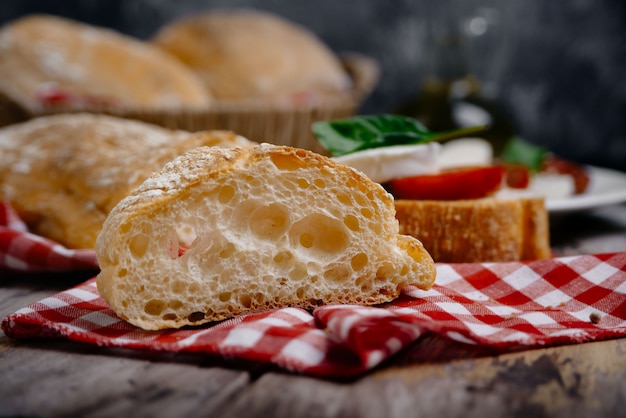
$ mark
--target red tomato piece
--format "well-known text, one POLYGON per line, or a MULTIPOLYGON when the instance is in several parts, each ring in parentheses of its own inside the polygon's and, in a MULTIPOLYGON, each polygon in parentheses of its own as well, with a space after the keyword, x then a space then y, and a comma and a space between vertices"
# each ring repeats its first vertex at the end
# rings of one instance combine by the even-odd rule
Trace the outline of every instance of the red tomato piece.
POLYGON ((424 200, 450 200, 473 199, 485 197, 498 190, 501 186, 504 178, 505 168, 501 166, 486 166, 482 167, 471 167, 451 169, 435 175, 423 175, 393 180, 387 183, 388 191, 397 199, 424 200))
POLYGON ((553 156, 548 156, 544 161, 541 168, 541 172, 548 173, 553 173, 572 176, 575 186, 575 194, 580 194, 585 192, 589 185, 590 179, 586 169, 582 166, 573 162, 553 156))
POLYGON ((508 187, 518 189, 524 189, 528 187, 530 182, 531 174, 530 169, 526 166, 522 164, 505 164, 504 166, 506 170, 506 183, 508 187))

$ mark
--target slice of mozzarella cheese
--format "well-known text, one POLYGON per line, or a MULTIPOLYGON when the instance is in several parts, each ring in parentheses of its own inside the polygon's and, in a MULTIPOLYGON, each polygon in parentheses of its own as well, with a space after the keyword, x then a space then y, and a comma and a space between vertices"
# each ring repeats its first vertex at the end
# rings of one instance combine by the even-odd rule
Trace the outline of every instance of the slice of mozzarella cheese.
POLYGON ((575 194, 575 188, 574 179, 572 176, 553 173, 537 173, 532 178, 527 189, 548 199, 561 199, 569 197, 575 194))
POLYGON ((437 161, 439 152, 441 148, 440 144, 432 142, 424 144, 412 145, 401 145, 369 149, 334 158, 336 161, 359 170, 372 180, 379 183, 383 183, 393 179, 409 177, 426 174, 433 174, 439 171, 437 161))
POLYGON ((483 166, 492 164, 493 156, 493 150, 491 144, 485 140, 480 138, 463 138, 452 140, 442 145, 438 158, 438 166, 442 169, 464 166, 483 166))

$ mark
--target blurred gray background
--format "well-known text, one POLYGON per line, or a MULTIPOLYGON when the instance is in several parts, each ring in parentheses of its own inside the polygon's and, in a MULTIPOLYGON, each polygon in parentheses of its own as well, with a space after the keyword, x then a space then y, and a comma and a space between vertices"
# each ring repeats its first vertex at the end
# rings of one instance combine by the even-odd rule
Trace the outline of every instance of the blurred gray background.
POLYGON ((531 142, 542 145, 567 158, 584 163, 626 170, 626 32, 626 0, 372 0, 350 1, 325 0, 309 1, 266 0, 0 0, 0 24, 30 13, 51 13, 115 29, 127 34, 145 39, 153 35, 160 26, 178 17, 213 8, 251 7, 271 11, 311 29, 336 52, 354 51, 366 54, 378 60, 383 71, 379 85, 360 110, 364 114, 391 112, 417 95, 421 84, 431 70, 428 25, 445 27, 445 21, 477 23, 471 44, 468 63, 471 71, 482 83, 484 93, 509 115, 518 134, 531 142))

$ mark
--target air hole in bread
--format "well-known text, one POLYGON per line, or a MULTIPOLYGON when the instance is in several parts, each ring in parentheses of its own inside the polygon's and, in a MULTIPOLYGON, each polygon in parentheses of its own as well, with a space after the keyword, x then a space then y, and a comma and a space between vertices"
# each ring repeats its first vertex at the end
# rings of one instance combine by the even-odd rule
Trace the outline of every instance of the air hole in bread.
POLYGON ((386 281, 386 278, 395 273, 395 271, 394 267, 391 263, 385 262, 377 269, 376 274, 376 280, 379 281, 386 281))
POLYGON ((157 316, 160 315, 165 307, 165 305, 164 301, 156 299, 155 299, 148 301, 144 306, 144 311, 149 315, 157 316))
POLYGON ((232 186, 228 185, 224 185, 220 190, 218 196, 219 203, 226 204, 231 201, 231 200, 234 196, 235 192, 235 190, 232 186))
POLYGON ((273 258, 274 263, 275 263, 280 266, 291 264, 290 263, 293 258, 293 254, 291 252, 287 251, 282 251, 277 253, 276 253, 273 258))
POLYGON ((221 302, 225 302, 229 301, 231 297, 231 293, 229 292, 223 292, 219 294, 218 297, 221 302))
POLYGON ((391 293, 391 291, 387 288, 383 288, 379 289, 378 293, 383 295, 387 295, 391 293))
POLYGON ((288 154, 272 153, 270 156, 271 161, 279 170, 292 171, 301 168, 306 167, 307 163, 301 159, 298 155, 292 154, 288 154))
POLYGON ((300 235, 299 240, 300 245, 301 245, 306 248, 313 248, 315 238, 311 233, 305 232, 300 235))
POLYGON ((247 309, 251 307, 252 303, 251 297, 250 296, 246 294, 243 294, 239 296, 239 302, 243 307, 247 308, 247 309))
POLYGON ((123 223, 120 227, 120 233, 123 234, 128 233, 130 230, 132 226, 132 224, 128 222, 127 223, 123 223))
POLYGON ((184 303, 179 300, 175 299, 168 301, 167 307, 173 310, 178 310, 182 308, 184 303))
POLYGON ((254 296, 254 300, 258 305, 262 305, 265 301, 265 296, 263 293, 257 292, 254 296))
MULTIPOLYGON (((117 276, 121 278, 127 276, 128 272, 128 270, 124 268, 121 268, 117 270, 117 276)), ((118 287, 119 289, 119 286, 118 287)))
POLYGON ((301 188, 305 189, 310 187, 310 183, 306 179, 302 178, 300 178, 296 180, 296 184, 301 188))
POLYGON ((373 212, 368 208, 362 208, 361 211, 361 213, 365 218, 370 219, 372 218, 373 214, 373 212))
POLYGON ((270 205, 259 207, 254 211, 248 219, 251 230, 257 237, 268 240, 275 240, 285 233, 289 222, 289 214, 285 206, 278 204, 270 204, 270 205))
POLYGON ((352 200, 350 196, 344 193, 336 193, 337 200, 341 203, 345 205, 350 206, 352 205, 352 200))
POLYGON ((175 294, 184 294, 186 290, 186 285, 184 281, 180 280, 177 280, 172 283, 171 288, 172 292, 175 294))
POLYGON ((225 259, 230 257, 235 253, 236 249, 235 244, 228 242, 219 253, 219 257, 225 259))
POLYGON ((132 237, 129 241, 129 249, 132 257, 137 258, 141 258, 145 255, 148 248, 150 242, 149 235, 144 232, 142 232, 132 237))
POLYGON ((366 198, 366 197, 359 193, 354 193, 354 199, 359 206, 364 207, 369 207, 371 204, 371 200, 366 198))
POLYGON ((351 266, 354 271, 358 271, 362 269, 367 265, 368 261, 368 256, 364 253, 360 253, 352 257, 351 262, 351 266))
POLYGON ((348 247, 348 235, 342 222, 319 213, 315 213, 307 216, 296 222, 292 226, 289 232, 291 241, 300 245, 300 247, 315 253, 319 256, 327 254, 335 254, 340 253, 348 247))
POLYGON ((163 314, 162 319, 165 321, 173 321, 177 319, 177 315, 173 313, 168 313, 164 315, 163 314))
POLYGON ((319 188, 325 188, 326 184, 323 179, 315 179, 314 182, 315 186, 317 186, 319 188))
POLYGON ((360 227, 358 219, 353 215, 346 215, 344 218, 344 223, 350 230, 355 231, 359 231, 360 227))
POLYGON ((205 316, 205 313, 203 312, 194 312, 189 315, 188 314, 187 320, 190 322, 196 322, 204 320, 205 316))
POLYGON ((324 274, 324 278, 331 281, 338 282, 342 282, 347 280, 352 274, 350 268, 344 265, 337 265, 327 270, 324 274))
POLYGON ((290 278, 293 280, 298 280, 296 281, 303 280, 307 278, 308 278, 308 271, 305 265, 304 265, 300 263, 296 263, 290 272, 290 278))

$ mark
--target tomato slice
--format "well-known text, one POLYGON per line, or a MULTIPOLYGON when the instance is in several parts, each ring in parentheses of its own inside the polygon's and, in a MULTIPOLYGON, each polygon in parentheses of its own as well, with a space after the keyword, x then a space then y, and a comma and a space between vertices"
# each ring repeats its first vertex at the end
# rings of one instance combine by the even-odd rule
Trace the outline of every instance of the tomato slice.
POLYGON ((481 166, 450 169, 441 173, 432 175, 423 175, 393 180, 386 185, 390 193, 397 199, 424 200, 450 200, 473 199, 485 197, 496 191, 501 187, 505 173, 505 168, 501 166, 481 166))
POLYGON ((504 164, 506 175, 506 183, 508 187, 516 189, 524 189, 529 187, 531 175, 530 168, 526 165, 514 163, 508 163, 504 164))

